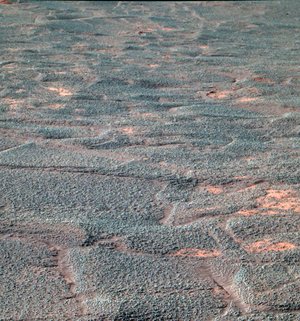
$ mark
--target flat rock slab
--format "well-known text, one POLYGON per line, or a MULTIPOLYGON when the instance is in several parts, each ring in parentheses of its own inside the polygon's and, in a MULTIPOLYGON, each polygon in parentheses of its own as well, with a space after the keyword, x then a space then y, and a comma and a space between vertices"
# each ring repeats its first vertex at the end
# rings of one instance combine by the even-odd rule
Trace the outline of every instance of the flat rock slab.
POLYGON ((88 321, 128 320, 287 321, 300 320, 300 152, 299 1, 215 2, 84 2, 0 0, 0 170, 1 174, 0 213, 0 320, 69 320, 88 321))

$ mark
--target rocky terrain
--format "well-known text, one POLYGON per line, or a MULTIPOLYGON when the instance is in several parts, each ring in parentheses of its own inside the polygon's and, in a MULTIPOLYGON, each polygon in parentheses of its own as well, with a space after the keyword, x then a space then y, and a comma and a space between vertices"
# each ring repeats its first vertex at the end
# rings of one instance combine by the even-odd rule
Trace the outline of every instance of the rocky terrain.
POLYGON ((214 321, 283 321, 300 320, 300 140, 299 1, 175 2, 0 1, 0 166, 1 178, 0 209, 0 320, 30 320, 127 321, 131 320, 214 321))

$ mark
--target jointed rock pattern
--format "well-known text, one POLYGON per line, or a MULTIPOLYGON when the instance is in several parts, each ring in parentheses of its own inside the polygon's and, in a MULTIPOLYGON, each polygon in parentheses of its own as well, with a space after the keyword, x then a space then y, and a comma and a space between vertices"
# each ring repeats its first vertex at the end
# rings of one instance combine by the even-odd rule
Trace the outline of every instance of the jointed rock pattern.
POLYGON ((299 1, 290 1, 226 2, 126 2, 0 1, 0 65, 1 73, 0 96, 0 162, 1 178, 0 213, 0 257, 1 269, 0 320, 207 320, 211 321, 282 320, 300 320, 300 203, 299 138, 300 130, 299 101, 299 1))

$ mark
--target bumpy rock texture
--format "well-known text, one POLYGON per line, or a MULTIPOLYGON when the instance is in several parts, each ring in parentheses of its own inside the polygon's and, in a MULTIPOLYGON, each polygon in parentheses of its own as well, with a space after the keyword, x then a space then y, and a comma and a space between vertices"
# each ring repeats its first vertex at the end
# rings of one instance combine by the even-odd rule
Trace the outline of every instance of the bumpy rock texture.
POLYGON ((1 271, 0 320, 208 320, 212 321, 281 320, 300 320, 300 174, 299 149, 300 145, 299 0, 290 1, 226 2, 65 2, 56 1, 18 2, 1 1, 0 10, 0 79, 0 159, 1 181, 0 208, 0 257, 1 271))

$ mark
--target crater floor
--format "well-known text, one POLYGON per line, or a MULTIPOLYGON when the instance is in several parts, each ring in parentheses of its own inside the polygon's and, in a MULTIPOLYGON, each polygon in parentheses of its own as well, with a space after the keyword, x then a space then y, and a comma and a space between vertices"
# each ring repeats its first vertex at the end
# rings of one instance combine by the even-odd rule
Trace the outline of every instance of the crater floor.
POLYGON ((6 1, 0 0, 0 173, 0 263, 1 267, 0 320, 36 320, 121 321, 132 320, 283 321, 300 320, 300 144, 299 1, 215 2, 144 2, 6 1))

